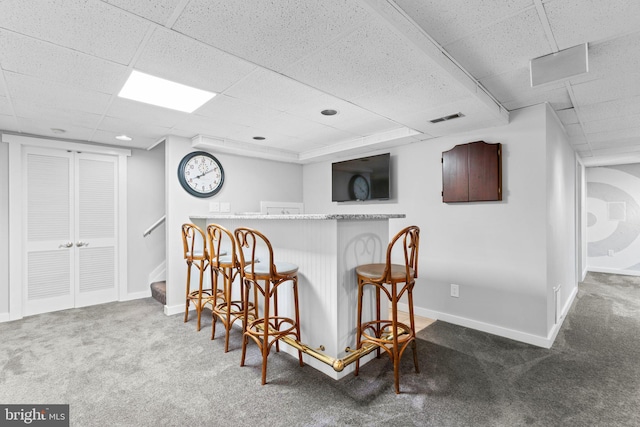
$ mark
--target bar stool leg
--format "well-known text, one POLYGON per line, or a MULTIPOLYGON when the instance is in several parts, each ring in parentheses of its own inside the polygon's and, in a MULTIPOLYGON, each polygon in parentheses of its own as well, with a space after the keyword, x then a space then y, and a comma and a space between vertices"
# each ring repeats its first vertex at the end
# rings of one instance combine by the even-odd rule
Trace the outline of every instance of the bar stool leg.
MULTIPOLYGON (((381 321, 381 291, 379 286, 375 286, 376 290, 376 318, 377 322, 376 327, 376 337, 381 339, 381 333, 382 333, 380 321, 381 321)), ((381 355, 381 348, 378 346, 376 353, 377 355, 376 357, 379 359, 381 355)))
MULTIPOLYGON (((363 280, 359 278, 358 279, 357 316, 356 344, 356 350, 359 350, 361 345, 362 321, 363 287, 363 280)), ((359 372, 359 360, 357 358, 355 368, 354 375, 357 376, 359 372)))
MULTIPOLYGON (((261 349, 262 351, 262 385, 266 385, 267 362, 267 358, 269 353, 270 347, 268 340, 269 338, 270 304, 271 283, 269 279, 265 283, 265 297, 263 319, 264 319, 263 328, 263 337, 261 349)), ((277 311, 277 304, 276 309, 277 311)), ((277 347, 277 340, 276 345, 277 347)))
POLYGON ((397 289, 395 281, 391 286, 392 290, 391 292, 392 316, 392 334, 393 332, 392 349, 394 369, 395 393, 398 394, 400 393, 399 384, 399 366, 400 362, 398 341, 397 304, 397 289))
POLYGON ((184 321, 185 322, 189 321, 188 320, 189 309, 190 301, 190 291, 191 269, 191 262, 187 262, 187 266, 188 266, 187 270, 186 291, 186 299, 185 297, 186 303, 184 321))
POLYGON ((199 290, 197 304, 196 308, 197 316, 197 331, 201 331, 201 323, 202 301, 203 283, 205 264, 204 266, 204 262, 201 262, 199 268, 199 290))
POLYGON ((410 324, 414 339, 412 342, 412 349, 414 362, 415 372, 417 373, 421 372, 419 370, 417 350, 417 344, 415 338, 416 332, 415 327, 414 312, 413 303, 412 290, 413 289, 409 288, 408 293, 409 310, 410 320, 410 324))
MULTIPOLYGON (((277 319, 278 315, 278 288, 279 287, 275 286, 273 292, 274 310, 275 324, 276 329, 279 330, 279 320, 277 319)), ((276 346, 276 352, 279 352, 279 340, 276 340, 275 344, 276 346)))
POLYGON ((232 283, 231 281, 232 279, 232 268, 226 268, 223 270, 224 280, 224 291, 226 306, 225 341, 225 353, 228 352, 229 338, 232 323, 231 320, 232 283))
MULTIPOLYGON (((297 283, 298 285, 297 275, 293 281, 294 302, 294 306, 295 314, 297 340, 301 342, 300 321, 299 311, 298 294, 298 288, 297 283)), ((304 364, 302 357, 302 351, 298 350, 299 359, 299 363, 302 368, 304 364)))
MULTIPOLYGON (((243 367, 245 364, 246 349, 248 342, 248 336, 246 333, 248 325, 248 304, 245 304, 243 308, 243 316, 242 323, 243 325, 242 350, 240 366, 243 367)), ((249 294, 249 290, 250 286, 243 283, 244 289, 245 301, 248 301, 249 294)))

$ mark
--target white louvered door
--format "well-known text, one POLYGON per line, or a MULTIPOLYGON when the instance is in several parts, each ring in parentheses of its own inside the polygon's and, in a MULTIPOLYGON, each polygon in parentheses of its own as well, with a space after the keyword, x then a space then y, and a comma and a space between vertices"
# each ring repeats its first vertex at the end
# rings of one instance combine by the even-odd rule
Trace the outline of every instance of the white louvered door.
POLYGON ((75 155, 76 204, 75 251, 77 268, 76 275, 76 299, 75 306, 79 307, 113 301, 117 300, 116 273, 116 242, 117 212, 116 207, 117 157, 80 153, 75 155))
POLYGON ((22 259, 25 264, 23 282, 27 284, 23 292, 25 315, 29 315, 74 307, 74 279, 75 261, 73 235, 74 231, 73 184, 71 179, 73 171, 73 153, 63 151, 28 148, 25 151, 25 178, 22 182, 26 184, 26 223, 26 256, 22 259))
POLYGON ((117 157, 29 147, 25 149, 24 166, 26 189, 26 223, 25 230, 26 250, 24 274, 25 292, 23 292, 24 314, 28 315, 113 301, 117 299, 116 231, 117 227, 116 205, 117 197, 117 157))

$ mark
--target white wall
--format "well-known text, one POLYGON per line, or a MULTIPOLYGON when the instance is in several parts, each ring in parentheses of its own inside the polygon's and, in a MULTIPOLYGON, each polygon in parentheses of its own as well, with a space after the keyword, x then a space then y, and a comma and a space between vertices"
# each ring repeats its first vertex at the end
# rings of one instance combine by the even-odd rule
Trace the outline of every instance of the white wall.
POLYGON ((190 195, 180 185, 177 178, 177 171, 180 160, 187 154, 196 150, 191 147, 191 140, 170 135, 165 143, 165 168, 167 251, 167 312, 171 314, 184 310, 184 298, 186 275, 186 265, 183 258, 181 235, 181 225, 186 222, 190 222, 189 215, 209 214, 209 201, 230 202, 231 212, 255 212, 260 210, 260 201, 302 202, 302 165, 292 164, 212 152, 222 164, 225 174, 224 184, 220 192, 211 198, 201 199, 190 195))
POLYGON ((578 189, 576 182, 576 156, 568 142, 568 138, 555 112, 547 106, 546 113, 547 127, 547 166, 546 170, 547 200, 547 293, 547 333, 552 330, 556 322, 556 307, 554 289, 560 286, 560 306, 564 306, 572 301, 577 291, 577 253, 576 224, 578 211, 576 196, 578 189))
POLYGON ((9 275, 8 277, 9 263, 8 232, 9 228, 8 215, 9 208, 8 203, 9 198, 8 193, 8 156, 8 144, 0 142, 0 243, 0 272, 0 321, 4 320, 3 317, 8 317, 9 305, 9 275))
MULTIPOLYGON (((373 212, 406 213, 406 219, 390 221, 390 235, 407 225, 417 224, 421 229, 419 277, 415 292, 416 313, 545 346, 550 330, 548 319, 548 224, 548 186, 545 178, 554 179, 556 174, 547 175, 547 114, 545 104, 511 113, 511 124, 501 127, 489 128, 451 137, 437 138, 390 150, 392 157, 392 199, 384 202, 331 203, 331 183, 330 161, 304 166, 304 201, 307 212, 373 212), (441 154, 456 145, 479 140, 503 144, 503 202, 444 204, 441 199, 442 183, 441 154), (459 284, 460 298, 450 298, 450 284, 459 284)), ((575 268, 575 264, 559 266, 551 275, 554 279, 575 268)), ((553 248, 573 245, 563 233, 553 248)), ((574 225, 574 217, 558 219, 574 225)), ((566 149, 553 150, 565 157, 566 149)), ((548 144, 553 147, 562 145, 560 141, 548 144)), ((564 182, 562 192, 571 192, 564 182)))
POLYGON ((586 169, 587 185, 587 225, 588 253, 587 264, 588 270, 593 271, 633 275, 640 275, 640 163, 626 165, 591 167, 586 169))
POLYGON ((164 262, 166 254, 165 247, 165 224, 160 225, 150 235, 143 237, 143 232, 165 214, 164 145, 159 145, 150 151, 134 149, 127 161, 127 173, 128 177, 127 190, 127 214, 128 236, 127 242, 128 262, 128 298, 133 298, 150 295, 149 274, 164 262))

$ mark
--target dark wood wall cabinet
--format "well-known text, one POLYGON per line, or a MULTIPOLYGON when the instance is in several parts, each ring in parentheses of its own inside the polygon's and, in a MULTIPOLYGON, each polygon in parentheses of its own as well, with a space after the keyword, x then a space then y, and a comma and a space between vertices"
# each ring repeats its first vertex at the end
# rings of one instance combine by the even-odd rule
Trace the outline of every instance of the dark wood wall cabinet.
POLYGON ((450 150, 442 153, 443 189, 442 194, 444 203, 462 202, 497 201, 502 200, 502 188, 501 143, 490 144, 480 141, 455 146, 450 150))

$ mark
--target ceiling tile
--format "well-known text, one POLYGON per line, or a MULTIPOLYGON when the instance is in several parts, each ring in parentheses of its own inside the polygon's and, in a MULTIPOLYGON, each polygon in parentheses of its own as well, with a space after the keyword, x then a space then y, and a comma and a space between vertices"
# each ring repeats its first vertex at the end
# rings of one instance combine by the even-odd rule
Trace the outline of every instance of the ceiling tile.
POLYGON ((5 115, 9 116, 13 115, 13 110, 9 101, 9 99, 5 96, 0 96, 0 115, 5 115))
POLYGON ((583 83, 574 85, 572 87, 575 98, 580 106, 633 97, 640 96, 640 74, 627 74, 614 78, 598 79, 583 83))
POLYGON ((560 50, 587 42, 594 42, 621 34, 638 31, 640 23, 640 2, 625 0, 611 0, 607 1, 589 0, 551 0, 544 3, 544 8, 555 39, 560 50))
POLYGON ((323 94, 319 98, 315 98, 294 108, 287 111, 290 115, 300 117, 341 130, 364 136, 378 133, 397 128, 398 124, 382 116, 349 102, 344 101, 329 95, 323 94), (328 116, 323 115, 319 112, 325 109, 333 109, 338 111, 338 115, 328 116))
POLYGON ((501 102, 505 102, 530 98, 538 98, 546 93, 544 92, 561 89, 565 89, 564 82, 557 82, 551 83, 541 86, 531 87, 530 80, 530 71, 527 63, 527 66, 505 72, 500 74, 488 76, 480 80, 480 83, 497 99, 501 102))
POLYGON ((410 112, 429 110, 440 105, 460 100, 469 97, 469 91, 456 83, 453 79, 442 73, 435 73, 425 69, 421 76, 397 84, 393 86, 384 87, 379 90, 361 97, 353 99, 357 104, 390 118, 401 122, 401 116, 410 112))
POLYGON ((222 118, 213 118, 199 115, 195 113, 188 116, 177 124, 172 129, 172 133, 177 130, 184 131, 183 135, 190 138, 200 134, 214 137, 235 139, 237 135, 247 130, 248 126, 236 124, 222 118))
POLYGON ((491 25, 525 9, 533 7, 533 0, 513 0, 509 1, 495 0, 476 0, 471 4, 466 0, 450 0, 446 1, 436 0, 394 0, 404 11, 409 16, 440 44, 444 45, 460 39, 469 34, 478 31, 487 26, 491 25))
POLYGON ((133 118, 118 118, 105 116, 100 123, 97 130, 112 134, 112 143, 116 135, 125 134, 136 139, 146 137, 151 138, 156 140, 168 134, 170 130, 168 127, 150 125, 133 118))
POLYGON ((381 22, 372 21, 354 31, 322 51, 305 59, 286 69, 285 74, 325 92, 343 99, 357 98, 382 89, 397 86, 400 82, 409 81, 413 82, 417 76, 430 74, 437 67, 415 48, 381 22))
POLYGON ((584 133, 582 127, 580 124, 567 124, 569 125, 564 125, 565 131, 566 129, 567 134, 570 138, 573 137, 578 137, 585 134, 584 133))
POLYGON ((640 114, 640 96, 637 96, 629 98, 621 98, 609 101, 583 105, 581 105, 577 108, 581 118, 586 122, 599 120, 610 119, 622 116, 630 116, 640 114))
POLYGON ((21 103, 28 105, 37 105, 55 107, 64 110, 80 111, 97 114, 102 114, 105 110, 110 100, 110 96, 106 94, 82 89, 79 88, 41 80, 37 78, 9 72, 4 72, 5 78, 9 87, 10 95, 11 99, 19 99, 21 103))
POLYGON ((272 108, 248 103, 233 97, 222 94, 215 97, 197 111, 198 115, 214 119, 224 116, 226 120, 238 124, 243 123, 247 125, 257 127, 269 124, 271 120, 278 116, 281 112, 272 108))
POLYGON ((354 1, 336 0, 327 0, 320 2, 302 2, 295 0, 281 0, 277 2, 266 2, 258 0, 231 1, 215 0, 191 0, 172 28, 227 52, 272 69, 279 70, 293 63, 326 45, 329 41, 359 24, 369 14, 354 1))
POLYGON ((49 81, 105 93, 112 93, 120 90, 128 74, 127 67, 70 49, 4 30, 0 29, 0 63, 5 70, 20 74, 36 77, 44 81, 49 81))
POLYGON ((36 105, 18 100, 14 106, 16 116, 34 121, 38 120, 46 117, 52 127, 66 129, 67 126, 91 129, 95 129, 100 122, 101 114, 89 113, 76 110, 66 110, 57 106, 45 105, 36 105))
POLYGON ((106 111, 106 115, 112 117, 130 119, 134 117, 142 123, 146 123, 154 126, 171 127, 185 119, 189 114, 184 112, 156 106, 118 97, 114 97, 106 111))
POLYGON ((148 22, 97 0, 67 0, 63 3, 55 0, 45 0, 34 2, 19 0, 5 0, 0 2, 0 27, 99 57, 123 64, 127 64, 131 61, 149 26, 148 22))
POLYGON ((182 0, 101 0, 119 8, 130 12, 165 26, 174 12, 177 6, 184 2, 182 0))
POLYGON ((132 148, 145 149, 155 144, 158 140, 155 138, 147 136, 143 136, 137 135, 132 141, 120 142, 114 139, 116 135, 112 132, 99 130, 96 130, 92 135, 91 141, 103 144, 107 144, 112 145, 116 144, 126 148, 132 148))
POLYGON ((531 59, 550 53, 551 49, 535 9, 528 9, 523 12, 481 30, 455 42, 444 46, 447 51, 468 71, 477 79, 481 79, 491 75, 503 73, 507 71, 527 67, 531 59))
POLYGON ((18 118, 18 126, 23 133, 25 129, 29 129, 27 133, 58 138, 63 137, 67 139, 71 139, 85 141, 89 141, 94 129, 77 126, 73 126, 69 124, 65 124, 64 127, 65 133, 63 134, 54 133, 51 128, 60 128, 59 123, 55 119, 43 118, 18 118))
POLYGON ((574 108, 567 108, 569 109, 565 109, 556 111, 556 113, 561 121, 564 125, 573 124, 578 124, 579 120, 576 112, 574 108))
POLYGON ((522 97, 518 97, 511 101, 503 102, 504 107, 511 111, 511 110, 518 109, 547 102, 551 105, 554 110, 561 110, 574 107, 573 106, 571 99, 565 87, 561 87, 553 90, 537 92, 529 92, 522 97))
POLYGON ((585 133, 590 134, 602 132, 616 131, 618 130, 630 128, 636 128, 638 137, 640 143, 640 114, 633 115, 625 115, 602 120, 586 121, 584 123, 584 129, 585 133))
POLYGON ((619 139, 635 138, 637 142, 640 138, 640 127, 632 127, 634 128, 619 129, 619 130, 603 132, 593 133, 587 134, 587 138, 590 143, 602 142, 610 140, 611 141, 619 139))
POLYGON ((1 114, 0 115, 0 129, 2 130, 14 132, 18 132, 21 130, 20 129, 15 118, 12 116, 1 114))
POLYGON ((618 139, 608 140, 596 142, 590 142, 589 145, 594 149, 614 148, 625 147, 638 146, 638 142, 640 138, 640 129, 639 129, 636 137, 618 139))
POLYGON ((145 46, 143 51, 135 64, 136 69, 153 75, 198 88, 220 93, 256 69, 255 65, 180 34, 163 28, 157 28, 145 46))
POLYGON ((318 99, 324 95, 321 91, 296 81, 286 76, 264 69, 257 69, 240 82, 224 92, 224 94, 243 100, 245 102, 281 111, 287 111, 296 108, 300 105, 314 99, 318 99))

